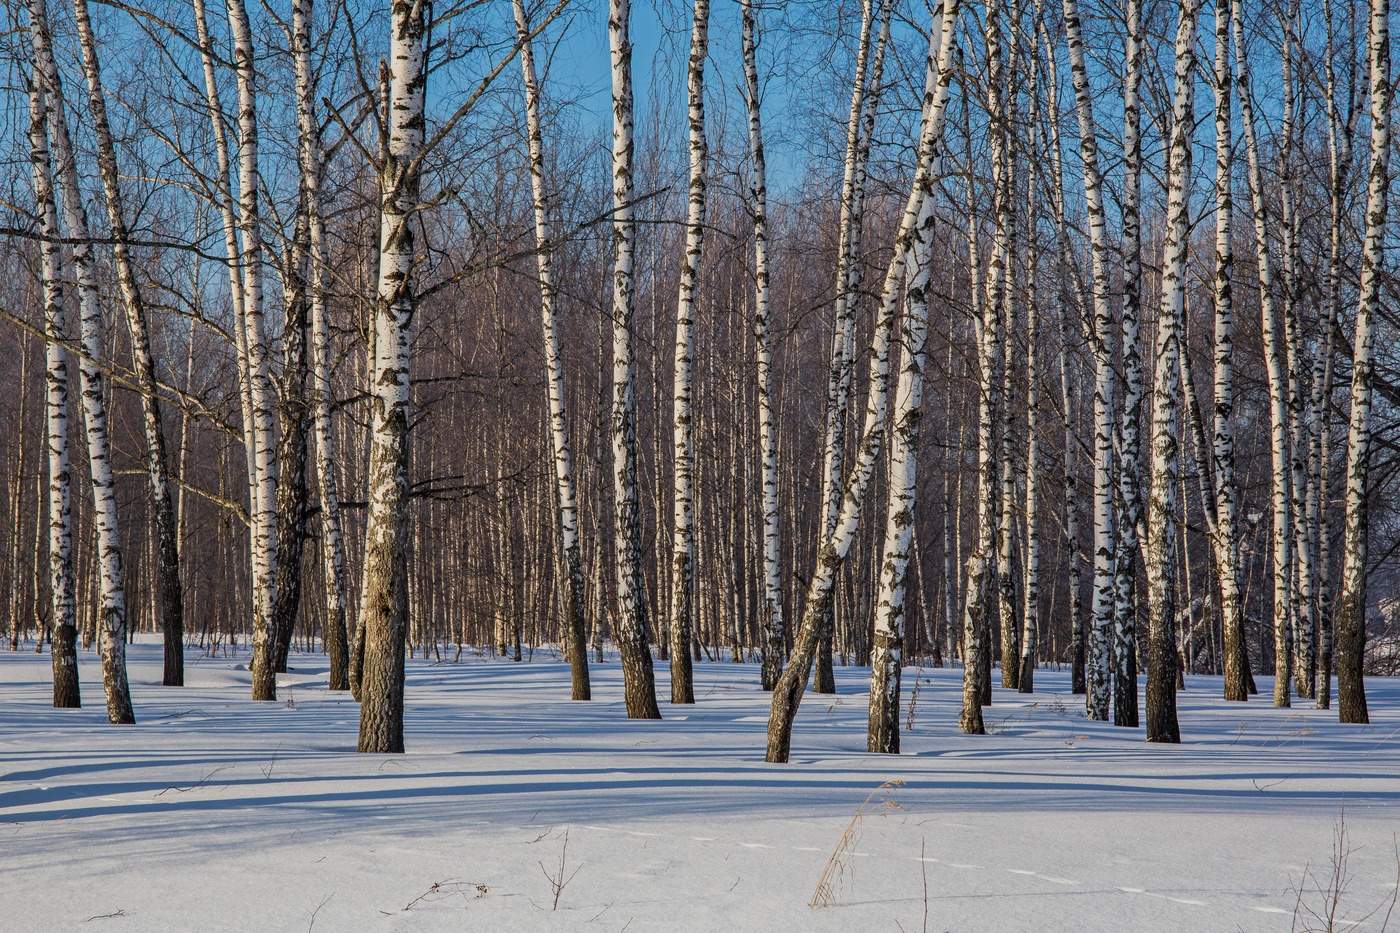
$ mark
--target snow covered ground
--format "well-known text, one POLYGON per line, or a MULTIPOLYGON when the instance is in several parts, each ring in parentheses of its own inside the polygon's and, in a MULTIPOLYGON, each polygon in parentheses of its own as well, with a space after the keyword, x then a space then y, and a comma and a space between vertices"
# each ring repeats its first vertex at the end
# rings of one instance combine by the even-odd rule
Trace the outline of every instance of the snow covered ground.
MULTIPOLYGON (((1335 829, 1343 818, 1351 852, 1339 916, 1376 930, 1394 891, 1400 812, 1400 681, 1370 681, 1373 725, 1341 728, 1330 711, 1271 709, 1268 678, 1259 678, 1262 697, 1245 705, 1221 702, 1219 680, 1193 677, 1181 700, 1182 746, 1147 746, 1140 732, 1087 721, 1064 673, 1038 671, 1039 694, 1028 697, 997 690, 985 738, 957 734, 958 671, 920 671, 914 725, 898 758, 865 754, 865 670, 837 669, 838 697, 808 696, 800 713, 790 766, 763 763, 767 703, 753 665, 699 664, 694 708, 663 707, 663 722, 626 721, 616 663, 593 668, 595 702, 570 703, 566 666, 553 659, 409 663, 406 756, 356 755, 357 708, 348 696, 328 694, 320 657, 297 655, 273 705, 250 702, 245 657, 188 658, 186 689, 161 688, 159 645, 146 641, 131 650, 136 727, 106 725, 97 663, 82 657, 84 710, 51 710, 47 656, 0 653, 0 930, 167 931, 906 931, 1288 931, 1298 902, 1323 910, 1335 829), (834 905, 814 910, 808 903, 848 828, 853 831, 836 862, 834 905), (548 875, 561 876, 567 881, 556 901, 548 875)), ((664 664, 658 664, 658 695, 669 696, 664 664)))

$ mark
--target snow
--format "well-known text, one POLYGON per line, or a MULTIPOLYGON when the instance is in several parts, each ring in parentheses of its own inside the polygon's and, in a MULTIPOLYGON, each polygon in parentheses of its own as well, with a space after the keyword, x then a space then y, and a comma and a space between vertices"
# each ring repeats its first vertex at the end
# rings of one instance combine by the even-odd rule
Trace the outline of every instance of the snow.
MULTIPOLYGON (((865 753, 867 669, 837 668, 838 696, 806 696, 787 766, 763 763, 767 703, 754 665, 697 664, 694 708, 664 707, 660 723, 625 719, 617 664, 594 666, 594 702, 569 702, 567 666, 539 653, 531 664, 472 658, 459 664, 409 661, 406 756, 357 755, 357 708, 349 696, 327 693, 322 658, 296 654, 275 703, 251 703, 245 657, 187 658, 187 688, 160 687, 160 645, 143 639, 130 653, 137 726, 106 725, 98 664, 82 654, 84 710, 52 710, 47 655, 0 654, 0 929, 20 931, 485 931, 530 930, 1073 931, 1290 930, 1303 878, 1303 904, 1322 910, 1335 829, 1343 818, 1351 852, 1339 916, 1377 930, 1395 886, 1400 809, 1400 681, 1370 681, 1372 725, 1340 727, 1333 712, 1269 706, 1270 679, 1259 677, 1260 697, 1247 704, 1225 704, 1218 679, 1194 676, 1180 699, 1183 746, 1148 746, 1140 731, 1087 721, 1063 671, 1038 670, 1034 697, 996 690, 983 738, 957 733, 958 670, 921 670, 914 723, 898 758, 865 753), (808 906, 838 844, 831 907, 808 906), (549 875, 560 876, 567 880, 556 905, 549 875)), ((669 696, 664 663, 657 662, 658 696, 669 696)), ((916 671, 905 671, 906 708, 916 671)))

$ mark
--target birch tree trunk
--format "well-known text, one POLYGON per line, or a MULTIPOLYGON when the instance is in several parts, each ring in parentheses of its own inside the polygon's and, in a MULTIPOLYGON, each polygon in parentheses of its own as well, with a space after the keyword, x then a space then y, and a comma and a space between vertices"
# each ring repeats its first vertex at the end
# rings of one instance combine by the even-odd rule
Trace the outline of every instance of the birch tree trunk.
POLYGON ((823 613, 829 610, 834 582, 858 530, 863 499, 881 450, 888 406, 891 338, 909 254, 927 233, 917 222, 925 199, 931 195, 935 180, 935 163, 953 71, 951 63, 958 8, 958 0, 947 0, 942 10, 941 28, 932 31, 926 69, 937 74, 937 81, 926 81, 921 130, 916 151, 916 169, 893 245, 893 252, 880 294, 881 300, 872 344, 871 367, 865 419, 857 455, 845 482, 841 509, 834 534, 824 541, 807 591, 803 615, 789 663, 774 690, 768 729, 767 762, 780 763, 788 761, 792 728, 821 635, 823 613))
POLYGON ((86 0, 72 0, 96 144, 98 166, 105 197, 116 275, 126 314, 136 380, 141 395, 147 471, 150 490, 157 562, 154 572, 164 646, 163 685, 183 686, 183 609, 179 553, 162 416, 147 322, 146 308, 131 259, 116 156, 105 106, 105 92, 86 0))
POLYGON ((563 591, 565 600, 566 650, 571 669, 571 699, 581 701, 591 699, 584 612, 586 601, 573 462, 567 427, 563 363, 554 304, 556 295, 549 225, 549 198, 546 184, 540 111, 540 86, 536 75, 530 29, 522 0, 513 0, 526 100, 527 133, 536 242, 536 265, 540 288, 541 322, 546 369, 550 440, 554 464, 556 501, 566 584, 563 591))
POLYGON ((1196 26, 1201 0, 1181 0, 1175 51, 1174 97, 1168 163, 1168 197, 1162 273, 1162 296, 1157 328, 1152 427, 1152 470, 1146 557, 1149 607, 1147 706, 1147 741, 1180 743, 1180 732, 1176 715, 1177 659, 1175 634, 1178 500, 1180 460, 1181 350, 1189 243, 1189 191, 1191 172, 1196 26))
POLYGON ((1254 134, 1254 108, 1249 89, 1249 59, 1244 37, 1243 0, 1233 0, 1230 16, 1235 36, 1236 88, 1240 103, 1240 121, 1244 126, 1245 148, 1249 158, 1249 195, 1254 214, 1254 239, 1259 268, 1259 303, 1264 341, 1264 362, 1269 378, 1269 413, 1273 476, 1274 706, 1290 706, 1289 684, 1292 643, 1293 510, 1288 429, 1288 390, 1280 317, 1274 297, 1274 274, 1269 246, 1268 219, 1264 202, 1264 183, 1259 164, 1259 147, 1254 134))
POLYGON ((631 75, 630 0, 609 0, 609 33, 612 79, 613 121, 612 144, 613 207, 612 371, 613 375, 612 438, 618 618, 615 631, 621 657, 628 718, 659 719, 647 629, 645 585, 641 557, 641 519, 638 493, 633 328, 634 288, 633 274, 636 227, 633 199, 633 97, 631 75))
POLYGON ((762 618, 764 635, 761 674, 762 689, 773 690, 782 671, 785 637, 780 570, 781 533, 776 425, 773 400, 772 351, 769 297, 766 166, 761 118, 760 89, 757 66, 757 22, 753 0, 741 0, 742 20, 742 50, 745 78, 745 97, 748 119, 750 166, 749 206, 752 216, 754 248, 754 326, 758 412, 760 477, 761 491, 764 613, 762 618))
POLYGON ((1214 406, 1212 460, 1214 466, 1216 530, 1213 540, 1219 585, 1223 636, 1224 699, 1243 702, 1248 700, 1248 663, 1244 627, 1244 613, 1240 587, 1240 550, 1238 524, 1238 490, 1235 475, 1234 436, 1234 380, 1232 202, 1233 155, 1230 39, 1231 0, 1214 0, 1215 31, 1214 96, 1216 140, 1216 229, 1214 286, 1214 406))
MULTIPOLYGON (((885 43, 888 36, 888 0, 863 0, 861 21, 848 119, 838 226, 838 254, 831 357, 826 400, 821 494, 822 508, 818 549, 832 533, 839 516, 842 498, 841 480, 844 470, 854 358, 854 326, 862 268, 859 258, 862 230, 865 174, 864 162, 869 150, 869 130, 873 129, 885 43), (881 21, 873 70, 871 66, 871 30, 877 18, 881 21)), ((832 667, 833 611, 828 609, 824 618, 813 686, 815 692, 828 694, 836 692, 832 667)))
POLYGON ((1366 634, 1366 583, 1368 543, 1368 459, 1372 437, 1370 421, 1374 372, 1374 317, 1379 307, 1384 241, 1387 220, 1390 148, 1390 106, 1393 94, 1390 76, 1389 0, 1369 0, 1368 44, 1371 132, 1371 159, 1353 357, 1350 422, 1348 436, 1342 578, 1335 632, 1335 651, 1339 720, 1344 723, 1369 723, 1363 674, 1366 634))
POLYGON ((309 302, 311 333, 312 416, 316 449, 316 466, 320 506, 321 547, 325 608, 322 637, 329 664, 329 690, 350 689, 348 636, 346 629, 346 569, 332 421, 331 348, 326 302, 326 247, 321 205, 322 149, 315 105, 316 77, 311 64, 312 0, 293 0, 292 40, 297 98, 298 150, 307 220, 310 274, 309 302))
POLYGON ((415 216, 419 208, 420 162, 423 153, 424 93, 426 80, 425 15, 424 5, 395 0, 391 8, 387 142, 380 171, 380 204, 379 269, 374 331, 368 514, 360 612, 365 638, 360 690, 361 710, 358 751, 395 754, 403 752, 404 653, 408 608, 407 558, 409 369, 411 360, 409 335, 414 309, 415 216))
POLYGON ((123 560, 108 424, 106 380, 100 363, 105 347, 97 271, 77 172, 76 157, 65 116, 61 81, 52 50, 45 0, 28 0, 36 82, 47 102, 48 129, 53 143, 65 231, 73 241, 72 254, 80 301, 80 336, 83 353, 79 360, 80 388, 86 428, 90 476, 93 495, 101 605, 98 617, 102 627, 101 651, 108 720, 115 724, 134 724, 125 656, 127 629, 123 560))
POLYGON ((259 213, 259 181, 258 128, 256 111, 257 81, 251 30, 244 0, 227 0, 229 25, 233 43, 238 103, 238 223, 242 240, 241 267, 254 446, 255 487, 250 512, 252 521, 251 554, 253 601, 252 699, 269 701, 276 699, 273 610, 275 599, 274 555, 277 547, 275 392, 272 380, 262 304, 262 248, 259 213))
POLYGON ((63 259, 48 143, 47 95, 43 89, 41 74, 31 76, 29 92, 30 123, 29 128, 30 154, 35 207, 45 239, 40 245, 47 361, 46 374, 46 442, 48 462, 48 534, 51 613, 50 653, 53 678, 53 704, 55 708, 80 708, 81 701, 76 644, 76 601, 73 559, 73 522, 71 504, 71 479, 68 438, 69 394, 68 351, 61 345, 68 339, 63 290, 63 259))
POLYGON ((1108 720, 1111 694, 1111 650, 1115 608, 1114 556, 1117 552, 1113 508, 1113 419, 1114 369, 1107 337, 1114 321, 1109 301, 1110 279, 1107 236, 1094 116, 1082 41, 1077 0, 1064 0, 1065 27, 1080 135, 1080 145, 1091 248, 1093 323, 1089 337, 1095 363, 1094 400, 1094 582, 1086 666, 1086 708, 1090 719, 1108 720))
POLYGON ((1290 604, 1294 683, 1300 698, 1313 696, 1315 619, 1313 554, 1306 514, 1306 463, 1311 444, 1308 435, 1312 420, 1307 410, 1309 402, 1301 380, 1306 368, 1302 355, 1298 306, 1301 290, 1300 221, 1296 172, 1297 144, 1295 129, 1298 117, 1301 75, 1296 81, 1294 59, 1299 45, 1295 30, 1298 19, 1297 0, 1291 0, 1282 7, 1283 33, 1281 64, 1284 102, 1279 153, 1280 202, 1281 208, 1283 329, 1287 372, 1293 548, 1292 582, 1295 592, 1290 604))
POLYGON ((206 109, 209 116, 217 173, 213 181, 223 228, 227 261, 231 302, 235 319, 234 335, 237 363, 247 485, 250 503, 256 501, 257 473, 254 453, 257 447, 253 413, 251 376, 248 368, 246 307, 235 204, 231 186, 231 169, 226 125, 215 72, 215 57, 208 25, 204 0, 191 0, 203 73, 206 109))
POLYGON ((707 53, 709 0, 695 0, 694 6, 688 74, 689 178, 685 249, 681 267, 677 305, 673 391, 674 473, 671 618, 670 633, 671 701, 676 704, 694 703, 694 697, 689 642, 694 625, 695 547, 693 484, 694 466, 691 393, 695 295, 704 240, 706 187, 705 172, 706 148, 704 109, 704 70, 707 53))
POLYGON ((1137 684, 1137 636, 1136 564, 1139 544, 1137 530, 1143 514, 1140 472, 1140 414, 1144 392, 1141 329, 1141 232, 1139 216, 1139 194, 1141 167, 1140 98, 1142 43, 1142 13, 1140 0, 1128 0, 1125 7, 1126 29, 1124 95, 1124 177, 1121 201, 1123 286, 1122 333, 1123 398, 1119 424, 1118 478, 1122 515, 1118 525, 1115 576, 1114 641, 1114 723, 1119 727, 1139 726, 1137 684))
MULTIPOLYGON (((906 262, 903 300, 904 316, 889 454, 889 486, 878 593, 875 604, 868 721, 868 752, 898 754, 899 747, 900 688, 906 618, 905 605, 907 569, 910 558, 917 499, 917 456, 922 410, 923 380, 928 319, 928 291, 935 205, 931 193, 937 170, 929 172, 929 189, 919 206, 911 250, 906 262)), ((925 100, 935 93, 935 72, 929 70, 925 100)))
POLYGON ((1336 76, 1334 62, 1336 51, 1331 0, 1325 0, 1326 41, 1324 62, 1326 107, 1328 127, 1330 231, 1323 352, 1314 358, 1312 411, 1317 421, 1312 432, 1308 518, 1318 555, 1319 585, 1314 594, 1317 601, 1318 636, 1315 699, 1318 708, 1330 708, 1331 699, 1332 649, 1332 626, 1330 594, 1330 551, 1329 512, 1327 508, 1330 457, 1324 442, 1330 435, 1334 343, 1340 324, 1342 299, 1341 292, 1342 234, 1345 189, 1352 159, 1352 136, 1359 108, 1349 106, 1346 120, 1342 119, 1338 109, 1336 76))

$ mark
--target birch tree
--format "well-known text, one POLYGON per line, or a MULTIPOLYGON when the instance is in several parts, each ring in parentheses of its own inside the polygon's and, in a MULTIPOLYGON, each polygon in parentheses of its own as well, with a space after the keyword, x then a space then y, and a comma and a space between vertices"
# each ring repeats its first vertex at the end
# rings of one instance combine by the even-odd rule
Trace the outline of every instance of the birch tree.
POLYGON ((797 633, 790 661, 774 690, 769 722, 766 761, 785 763, 790 753, 791 730, 819 644, 823 613, 829 610, 833 584, 858 530, 863 499, 882 447, 888 407, 891 338, 909 254, 925 233, 917 221, 925 199, 932 193, 937 152, 953 72, 951 65, 957 19, 958 0, 948 0, 941 10, 941 29, 932 30, 926 68, 938 76, 936 81, 926 81, 921 129, 916 148, 916 168, 893 245, 892 257, 884 279, 872 347, 865 419, 857 454, 845 482, 841 510, 835 533, 824 541, 806 594, 802 624, 797 633))
POLYGON ((1088 332, 1095 365, 1094 392, 1094 578, 1086 667, 1086 708, 1091 719, 1108 720, 1112 690, 1110 667, 1115 605, 1114 560, 1116 541, 1113 508, 1113 436, 1114 371, 1108 339, 1113 319, 1110 303, 1109 253, 1094 115, 1083 46, 1077 0, 1063 0, 1065 25, 1080 138, 1080 147, 1091 252, 1093 320, 1088 332))
POLYGON ((540 107, 541 91, 536 74, 530 30, 523 0, 513 0, 526 102, 527 136, 536 248, 536 266, 539 283, 542 333, 545 361, 550 440, 552 447, 557 509, 566 584, 564 588, 567 654, 571 669, 571 698, 580 701, 592 698, 587 656, 585 610, 586 601, 572 453, 567 428, 563 363, 555 307, 556 292, 550 236, 549 197, 545 175, 540 107))
POLYGON ((634 353, 633 349, 634 261, 636 227, 634 202, 633 101, 631 71, 630 0, 609 0, 609 36, 613 101, 612 166, 613 196, 612 354, 613 397, 611 423, 618 620, 615 628, 622 664, 628 718, 660 719, 656 702, 652 658, 647 639, 646 597, 641 557, 641 519, 638 492, 634 353))
POLYGON ((238 154, 238 226, 241 239, 240 266, 253 443, 254 483, 250 505, 253 626, 252 699, 268 701, 276 700, 274 604, 276 600, 274 562, 277 545, 277 460, 275 414, 275 399, 263 305, 262 271, 263 251, 260 226, 260 174, 257 111, 257 78, 251 29, 244 0, 227 0, 229 26, 232 39, 237 90, 238 154))
POLYGON ((126 666, 127 613, 121 539, 109 433, 106 378, 101 365, 105 339, 95 258, 78 177, 76 157, 64 109, 64 97, 50 37, 45 0, 28 0, 35 79, 47 103, 47 117, 66 237, 72 241, 72 259, 79 296, 80 343, 83 351, 79 362, 80 388, 87 438, 89 469, 93 495, 100 591, 101 651, 108 720, 115 725, 135 723, 126 666))
POLYGON ((292 0, 292 42, 297 100, 298 156, 306 215, 309 272, 310 278, 308 300, 310 314, 312 414, 316 453, 316 468, 320 507, 321 549, 325 607, 322 635, 329 661, 329 690, 350 689, 346 605, 346 569, 331 408, 334 394, 331 382, 331 350, 326 293, 327 289, 326 250, 321 191, 322 161, 321 135, 315 107, 316 77, 311 60, 312 0, 292 0))
POLYGON ((1125 6, 1124 125, 1123 135, 1124 179, 1121 199, 1123 288, 1121 353, 1123 372, 1123 392, 1118 443, 1118 476, 1122 513, 1118 528, 1115 575, 1114 640, 1114 724, 1129 727, 1138 727, 1136 620, 1136 564, 1139 543, 1137 529, 1142 517, 1140 478, 1140 411, 1144 392, 1140 319, 1141 303, 1141 231, 1139 215, 1139 195, 1141 168, 1140 99, 1142 45, 1142 12, 1140 0, 1128 0, 1125 6))
POLYGON ((1374 372, 1375 322, 1380 296, 1384 242, 1388 213, 1390 142, 1390 109, 1393 93, 1390 75, 1389 0, 1369 0, 1367 40, 1369 71, 1371 134, 1365 229, 1353 351, 1350 424, 1348 433, 1341 587, 1335 630, 1335 650, 1339 720, 1344 723, 1369 723, 1363 672, 1366 635, 1366 584, 1368 544, 1368 460, 1371 443, 1371 412, 1374 372))
POLYGON ((420 172, 424 143, 424 87, 426 82, 425 11, 422 4, 394 0, 391 9, 387 137, 380 173, 379 271, 374 322, 368 524, 366 532, 360 613, 366 633, 359 699, 361 703, 359 752, 403 752, 404 655, 408 594, 406 547, 408 500, 409 334, 414 308, 415 215, 419 208, 420 172))
POLYGON ((1178 484, 1180 467, 1181 349, 1186 292, 1192 143, 1196 26, 1201 0, 1181 0, 1175 47, 1174 95, 1168 159, 1168 196, 1162 272, 1162 295, 1157 327, 1151 449, 1152 460, 1146 559, 1149 608, 1147 707, 1147 741, 1176 743, 1181 740, 1176 711, 1176 593, 1178 484))
POLYGON ((101 75, 101 69, 86 0, 72 0, 88 95, 88 106, 94 130, 98 165, 113 247, 114 266, 126 316, 136 378, 142 405, 146 460, 158 562, 155 572, 164 643, 163 685, 183 686, 183 610, 179 553, 162 416, 157 387, 154 356, 151 349, 145 304, 129 249, 129 239, 118 172, 117 160, 106 110, 106 97, 101 75))
POLYGON ((764 634, 760 685, 766 690, 774 689, 782 670, 785 636, 780 570, 781 525, 776 431, 773 395, 772 337, 769 304, 768 236, 766 169, 757 60, 757 18, 753 0, 741 0, 742 32, 741 40, 745 82, 745 100, 748 119, 749 171, 749 208, 752 216, 754 268, 754 306, 753 319, 759 431, 759 466, 763 522, 762 541, 764 612, 763 618, 764 634))
POLYGON ((706 209, 704 87, 704 72, 708 40, 709 0, 695 0, 687 74, 689 173, 685 248, 681 267, 677 309, 673 389, 674 473, 670 655, 672 704, 694 703, 690 648, 693 625, 694 567, 693 439, 692 388, 695 298, 703 246, 706 209))
MULTIPOLYGON (((939 160, 935 149, 918 209, 902 282, 903 325, 889 449, 889 484, 879 581, 874 610, 868 721, 868 751, 895 754, 899 751, 899 705, 906 619, 906 588, 917 501, 917 457, 922 411, 931 251, 935 219, 932 190, 938 174, 939 160)), ((924 100, 932 100, 938 93, 936 83, 941 71, 927 70, 924 100)), ((924 120, 932 119, 935 114, 925 110, 924 120)), ((921 127, 920 140, 925 137, 925 127, 921 127)))
POLYGON ((1256 137, 1241 0, 1232 0, 1232 25, 1237 66, 1236 83, 1248 161, 1248 178, 1254 221, 1263 340, 1270 399, 1273 528, 1272 570, 1275 659, 1274 705, 1282 707, 1290 706, 1292 562, 1292 504, 1287 403, 1288 398, 1281 321, 1274 294, 1274 275, 1269 240, 1259 148, 1256 137))
POLYGON ((1213 539, 1221 606, 1225 700, 1242 701, 1248 700, 1248 669, 1240 579, 1240 554, 1234 444, 1234 367, 1232 203, 1233 154, 1230 40, 1230 0, 1214 0, 1215 31, 1214 96, 1216 142, 1215 181, 1216 226, 1213 291, 1214 307, 1214 407, 1212 457, 1215 490, 1215 534, 1213 539))
POLYGON ((37 73, 31 77, 29 90, 31 175, 36 211, 44 238, 40 245, 46 348, 46 436, 48 483, 48 524, 51 664, 53 677, 53 705, 57 708, 79 708, 81 701, 76 644, 76 599, 73 560, 73 526, 68 435, 69 383, 66 316, 63 291, 63 258, 48 142, 46 96, 37 73))

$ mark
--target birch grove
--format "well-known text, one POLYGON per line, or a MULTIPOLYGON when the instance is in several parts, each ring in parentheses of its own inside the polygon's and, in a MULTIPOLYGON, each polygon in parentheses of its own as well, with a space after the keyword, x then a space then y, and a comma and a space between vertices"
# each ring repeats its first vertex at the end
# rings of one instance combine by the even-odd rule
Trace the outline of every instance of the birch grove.
POLYGON ((685 729, 715 697, 717 665, 735 665, 767 706, 766 761, 800 760, 819 714, 798 714, 809 688, 839 707, 860 691, 869 753, 894 754, 927 729, 928 691, 949 691, 968 743, 1035 703, 1114 734, 1167 744, 1194 740, 1187 696, 1240 703, 1256 692, 1365 724, 1370 678, 1400 673, 1396 430, 1400 412, 1389 219, 1392 88, 1387 1, 1130 0, 1124 4, 870 0, 831 10, 793 5, 516 0, 504 5, 174 4, 27 1, 8 10, 10 149, 0 221, 5 446, 0 451, 0 617, 13 650, 49 650, 54 707, 76 707, 95 650, 111 722, 132 723, 147 687, 181 688, 189 665, 218 657, 253 700, 296 704, 308 676, 358 705, 360 752, 401 753, 438 687, 416 662, 536 665, 577 715, 685 729), (152 683, 126 672, 126 652, 162 664, 152 683))

